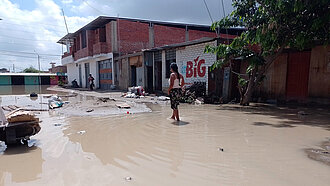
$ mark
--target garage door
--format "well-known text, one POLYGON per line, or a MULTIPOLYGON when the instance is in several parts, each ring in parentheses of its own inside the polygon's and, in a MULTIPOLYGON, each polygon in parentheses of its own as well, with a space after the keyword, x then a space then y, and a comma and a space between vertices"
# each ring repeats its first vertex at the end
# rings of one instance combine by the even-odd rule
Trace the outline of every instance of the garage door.
POLYGON ((107 59, 109 60, 99 61, 99 84, 101 89, 105 89, 109 90, 110 89, 113 82, 112 79, 112 59, 107 59))

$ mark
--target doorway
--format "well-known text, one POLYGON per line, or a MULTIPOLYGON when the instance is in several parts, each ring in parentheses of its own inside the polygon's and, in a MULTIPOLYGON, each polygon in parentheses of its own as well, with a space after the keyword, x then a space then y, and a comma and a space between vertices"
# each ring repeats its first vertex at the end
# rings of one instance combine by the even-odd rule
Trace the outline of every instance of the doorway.
POLYGON ((162 62, 160 61, 156 62, 155 63, 155 90, 157 91, 161 91, 162 89, 162 62))
POLYGON ((287 99, 304 99, 308 97, 308 91, 309 71, 311 52, 309 51, 305 51, 307 52, 297 52, 289 53, 288 57, 287 78, 286 89, 286 93, 287 99))
POLYGON ((79 86, 82 87, 82 72, 81 65, 80 63, 78 68, 79 70, 78 69, 79 76, 79 86))
POLYGON ((85 63, 84 65, 85 69, 85 76, 86 88, 88 88, 88 83, 89 85, 88 79, 90 72, 89 63, 85 63))
POLYGON ((136 73, 136 66, 131 66, 131 86, 136 86, 137 84, 137 79, 136 76, 137 78, 136 73))

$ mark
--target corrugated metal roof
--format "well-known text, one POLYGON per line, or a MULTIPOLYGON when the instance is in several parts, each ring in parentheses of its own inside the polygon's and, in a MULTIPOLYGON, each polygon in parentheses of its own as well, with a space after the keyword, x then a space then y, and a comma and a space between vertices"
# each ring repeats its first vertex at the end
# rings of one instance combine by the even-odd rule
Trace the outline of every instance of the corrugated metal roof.
POLYGON ((172 44, 170 45, 166 45, 159 47, 152 48, 150 49, 146 49, 142 51, 155 51, 168 49, 182 47, 192 45, 208 42, 214 41, 218 38, 203 37, 203 38, 195 40, 185 42, 181 43, 172 44))

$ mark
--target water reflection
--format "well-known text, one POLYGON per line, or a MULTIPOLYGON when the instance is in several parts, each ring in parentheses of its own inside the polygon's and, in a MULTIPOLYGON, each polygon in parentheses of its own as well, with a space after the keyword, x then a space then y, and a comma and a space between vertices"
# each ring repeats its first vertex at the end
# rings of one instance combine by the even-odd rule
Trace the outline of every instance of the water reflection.
POLYGON ((0 85, 0 95, 15 95, 30 94, 34 92, 35 93, 40 94, 40 92, 43 94, 48 94, 53 92, 47 90, 48 87, 50 87, 50 85, 41 85, 39 88, 39 85, 4 85, 0 85))
MULTIPOLYGON (((0 185, 4 185, 5 182, 9 182, 5 180, 11 177, 11 182, 15 182, 19 183, 37 180, 39 175, 42 171, 42 165, 44 160, 42 158, 42 150, 35 146, 30 147, 22 145, 17 145, 19 146, 14 146, 6 148, 0 148, 0 149, 5 150, 0 158, 0 174, 1 180, 0 185)), ((0 144, 3 147, 4 144, 0 144)))

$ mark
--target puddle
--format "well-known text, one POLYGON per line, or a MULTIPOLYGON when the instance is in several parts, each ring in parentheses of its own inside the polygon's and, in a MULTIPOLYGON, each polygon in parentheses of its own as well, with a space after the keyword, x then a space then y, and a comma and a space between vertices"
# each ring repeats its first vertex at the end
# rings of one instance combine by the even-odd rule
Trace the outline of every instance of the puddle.
MULTIPOLYGON (((124 113, 115 115, 107 114, 95 118, 88 115, 68 116, 55 111, 41 112, 39 116, 42 121, 40 133, 33 137, 28 147, 20 147, 8 149, 0 142, 0 185, 44 185, 50 183, 54 185, 75 185, 83 183, 85 185, 142 185, 146 186, 179 185, 290 185, 327 185, 330 181, 330 171, 329 166, 309 159, 303 150, 318 143, 330 136, 329 125, 309 125, 310 120, 301 121, 290 116, 283 115, 276 110, 267 113, 229 110, 219 110, 219 106, 207 105, 180 105, 181 122, 166 119, 172 114, 169 106, 158 104, 146 104, 153 112, 134 114, 128 114, 124 113)), ((12 105, 22 103, 11 96, 1 97, 2 104, 12 105)), ((95 100, 82 96, 64 98, 69 102, 95 100)), ((24 104, 41 107, 35 103, 26 96, 18 97, 24 104)), ((93 112, 88 113, 83 109, 84 114, 92 114, 98 111, 94 108, 93 112)))

